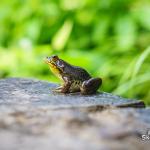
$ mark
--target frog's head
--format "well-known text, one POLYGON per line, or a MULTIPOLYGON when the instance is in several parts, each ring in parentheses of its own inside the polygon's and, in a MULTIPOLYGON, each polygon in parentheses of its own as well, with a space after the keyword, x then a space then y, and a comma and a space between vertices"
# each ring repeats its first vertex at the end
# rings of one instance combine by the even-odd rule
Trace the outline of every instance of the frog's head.
POLYGON ((47 63, 54 74, 60 74, 63 70, 64 65, 62 63, 57 55, 53 55, 49 57, 46 57, 45 62, 46 63, 47 63))
POLYGON ((51 57, 46 57, 45 62, 46 63, 51 66, 57 66, 57 62, 59 59, 60 58, 56 55, 52 55, 51 57))

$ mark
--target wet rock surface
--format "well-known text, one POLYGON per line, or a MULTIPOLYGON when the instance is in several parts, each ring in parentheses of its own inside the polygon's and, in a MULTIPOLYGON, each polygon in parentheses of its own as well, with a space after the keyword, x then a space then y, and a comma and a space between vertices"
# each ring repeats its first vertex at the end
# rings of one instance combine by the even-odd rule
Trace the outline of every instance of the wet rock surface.
POLYGON ((148 150, 150 146, 150 140, 143 140, 142 135, 147 135, 147 132, 150 127, 150 108, 144 108, 144 103, 140 101, 132 100, 127 99, 107 93, 102 92, 98 94, 90 96, 83 96, 79 94, 67 95, 52 93, 51 88, 57 87, 57 85, 37 80, 25 79, 11 78, 9 79, 0 80, 0 150, 36 150, 63 149, 61 150, 71 149, 92 150, 96 149, 101 150, 118 150, 122 149, 133 150, 142 150, 140 149, 148 150))

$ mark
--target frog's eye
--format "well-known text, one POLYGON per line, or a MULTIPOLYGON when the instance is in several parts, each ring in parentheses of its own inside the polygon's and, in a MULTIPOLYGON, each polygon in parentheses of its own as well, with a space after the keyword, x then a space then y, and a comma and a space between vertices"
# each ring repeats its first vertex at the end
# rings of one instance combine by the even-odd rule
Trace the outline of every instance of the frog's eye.
POLYGON ((53 55, 52 58, 52 59, 54 62, 58 60, 59 59, 57 55, 53 55))

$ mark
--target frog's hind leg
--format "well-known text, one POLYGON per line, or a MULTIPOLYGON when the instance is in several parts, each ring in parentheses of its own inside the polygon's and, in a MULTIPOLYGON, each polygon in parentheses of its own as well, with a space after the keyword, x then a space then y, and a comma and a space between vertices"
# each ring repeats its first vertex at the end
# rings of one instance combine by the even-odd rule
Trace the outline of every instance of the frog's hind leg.
POLYGON ((96 92, 102 83, 102 79, 100 78, 92 78, 83 82, 81 88, 80 87, 81 93, 81 94, 88 95, 88 94, 92 94, 96 93, 96 92))

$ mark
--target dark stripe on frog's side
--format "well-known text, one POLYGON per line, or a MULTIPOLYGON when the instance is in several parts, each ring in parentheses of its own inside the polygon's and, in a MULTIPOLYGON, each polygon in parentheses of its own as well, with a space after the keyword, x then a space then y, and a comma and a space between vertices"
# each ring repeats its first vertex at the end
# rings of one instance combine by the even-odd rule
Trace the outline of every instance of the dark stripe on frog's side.
POLYGON ((61 60, 57 60, 64 64, 63 71, 62 73, 61 71, 61 74, 66 76, 70 77, 76 81, 80 80, 78 81, 84 81, 90 79, 91 77, 88 72, 84 69, 80 67, 71 65, 64 61, 60 59, 61 60))
POLYGON ((82 86, 82 82, 78 80, 74 80, 71 85, 69 89, 70 92, 75 92, 80 91, 80 87, 82 86))

